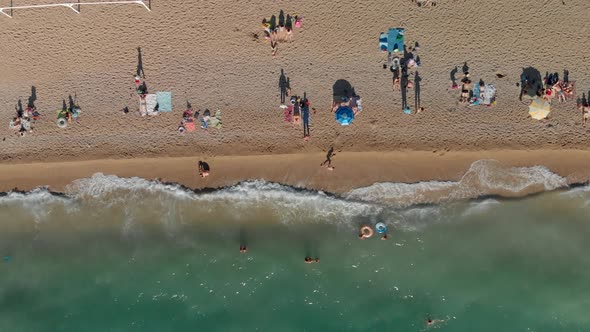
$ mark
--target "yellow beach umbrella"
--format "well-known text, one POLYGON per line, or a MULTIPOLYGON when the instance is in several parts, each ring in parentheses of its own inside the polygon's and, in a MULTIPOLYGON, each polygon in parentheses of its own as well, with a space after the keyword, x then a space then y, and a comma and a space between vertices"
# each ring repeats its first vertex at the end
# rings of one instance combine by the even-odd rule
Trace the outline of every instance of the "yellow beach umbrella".
POLYGON ((537 98, 533 100, 529 106, 529 113, 532 118, 537 120, 541 120, 546 118, 550 112, 550 105, 547 101, 540 98, 537 98))

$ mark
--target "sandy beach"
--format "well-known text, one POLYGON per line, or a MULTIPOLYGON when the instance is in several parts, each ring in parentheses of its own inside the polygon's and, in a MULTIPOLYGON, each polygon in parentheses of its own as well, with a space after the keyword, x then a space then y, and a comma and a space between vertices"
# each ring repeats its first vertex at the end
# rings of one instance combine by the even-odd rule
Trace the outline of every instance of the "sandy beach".
MULTIPOLYGON (((0 92, 0 116, 6 124, 14 115, 14 106, 20 97, 26 103, 33 85, 36 89, 36 106, 42 115, 33 132, 22 139, 6 126, 0 128, 1 190, 48 185, 56 191, 72 180, 99 172, 128 176, 157 177, 194 187, 223 186, 251 177, 337 192, 379 181, 413 182, 434 179, 449 180, 458 179, 474 160, 492 158, 510 165, 544 165, 575 182, 587 180, 588 154, 587 150, 590 127, 583 127, 574 101, 553 104, 550 118, 544 122, 527 118, 527 102, 518 99, 521 68, 531 66, 543 73, 570 70, 570 79, 577 82, 577 96, 590 89, 590 63, 582 45, 588 44, 587 0, 545 1, 538 3, 497 0, 486 1, 440 0, 436 8, 419 8, 410 1, 303 1, 266 1, 238 3, 187 1, 163 2, 153 0, 151 13, 139 6, 87 6, 79 15, 66 8, 15 11, 14 18, 0 17, 0 92), (408 116, 402 112, 399 92, 392 92, 391 71, 381 68, 385 55, 378 50, 378 35, 392 26, 406 28, 406 43, 420 42, 422 88, 421 97, 425 112, 408 116), (450 70, 468 61, 473 80, 483 79, 498 87, 497 106, 468 108, 457 105, 457 92, 448 92, 450 70), (303 141, 301 127, 285 123, 279 104, 278 82, 281 68, 289 78, 294 95, 305 92, 318 112, 311 114, 311 141, 303 141), (174 112, 143 118, 134 113, 138 106, 132 80, 137 66, 137 46, 142 48, 144 70, 150 90, 172 91, 174 112), (261 20, 282 10, 305 17, 303 28, 295 30, 293 42, 280 44, 278 54, 272 58, 269 43, 252 37, 253 32, 262 36, 261 20), (364 110, 350 127, 339 126, 330 110, 333 83, 340 79, 347 79, 363 99, 364 110), (222 110, 223 128, 178 135, 176 129, 187 100, 197 109, 222 110), (69 95, 75 96, 83 111, 79 123, 62 130, 55 125, 55 111, 69 95), (330 145, 340 152, 332 175, 317 167, 330 145), (206 158, 215 170, 205 184, 194 175, 194 161, 206 158), (128 115, 119 111, 126 106, 133 110, 128 115)), ((23 3, 56 3, 28 0, 23 3)))

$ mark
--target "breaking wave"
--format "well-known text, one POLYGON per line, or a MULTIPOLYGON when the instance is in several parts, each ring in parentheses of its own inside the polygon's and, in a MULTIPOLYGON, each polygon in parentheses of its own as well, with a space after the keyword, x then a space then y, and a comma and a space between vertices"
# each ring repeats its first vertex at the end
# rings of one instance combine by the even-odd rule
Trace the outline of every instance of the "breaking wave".
POLYGON ((468 170, 459 181, 455 182, 430 181, 411 184, 403 183, 377 183, 367 187, 354 189, 343 196, 350 199, 391 204, 397 207, 403 207, 418 204, 427 204, 469 199, 485 196, 520 197, 535 193, 567 187, 568 183, 566 179, 541 166, 527 167, 517 167, 507 168, 502 166, 499 162, 491 160, 480 160, 473 163, 468 170))
MULTIPOLYGON (((449 202, 464 201, 486 196, 517 197, 567 187, 567 180, 541 166, 512 168, 502 167, 497 161, 481 160, 474 163, 458 182, 429 181, 411 184, 403 183, 378 183, 339 195, 293 187, 264 181, 247 181, 226 188, 199 190, 195 191, 177 184, 148 180, 136 177, 126 178, 98 173, 89 178, 79 179, 67 186, 65 193, 57 194, 44 189, 38 189, 28 192, 11 192, 0 195, 0 207, 11 207, 28 211, 37 223, 55 210, 70 212, 81 210, 74 218, 102 220, 107 219, 121 220, 123 230, 130 230, 140 221, 153 220, 165 226, 167 230, 173 231, 180 225, 205 220, 219 222, 223 221, 276 220, 282 223, 317 222, 358 227, 362 223, 383 221, 396 228, 419 229, 428 224, 442 220, 441 215, 457 213, 465 217, 484 212, 501 203, 498 199, 487 199, 459 204, 461 212, 447 207, 449 202)), ((558 195, 582 196, 590 202, 590 187, 581 187, 565 191, 558 195)))

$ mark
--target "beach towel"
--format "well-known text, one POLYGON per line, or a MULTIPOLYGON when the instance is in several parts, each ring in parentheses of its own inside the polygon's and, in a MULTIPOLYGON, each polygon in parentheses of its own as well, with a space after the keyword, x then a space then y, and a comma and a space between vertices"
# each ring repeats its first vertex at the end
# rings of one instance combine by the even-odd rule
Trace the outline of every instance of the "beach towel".
POLYGON ((292 121, 292 119, 293 105, 291 105, 284 109, 284 121, 287 122, 291 123, 292 121))
POLYGON ((210 116, 208 125, 211 127, 218 129, 221 127, 221 123, 219 119, 215 117, 211 117, 210 116))
POLYGON ((156 111, 157 101, 157 95, 155 94, 146 94, 148 95, 145 95, 146 111, 146 115, 156 115, 159 113, 156 111))
POLYGON ((219 110, 217 110, 213 119, 215 119, 215 121, 213 121, 211 125, 217 129, 220 129, 222 126, 221 115, 221 111, 219 110))
POLYGON ((387 51, 390 52, 403 52, 404 48, 404 40, 405 30, 402 28, 392 28, 390 29, 389 29, 387 38, 388 44, 387 51))
POLYGON ((142 99, 140 96, 139 101, 139 110, 140 114, 142 117, 147 115, 147 105, 145 99, 142 99))
POLYGON ((379 48, 382 52, 386 52, 388 49, 388 37, 387 33, 381 33, 379 39, 379 48))
POLYGON ((494 103, 495 101, 496 88, 492 85, 490 84, 485 84, 484 98, 483 103, 487 105, 490 105, 494 103))
POLYGON ((293 123, 296 124, 300 124, 300 108, 299 103, 295 103, 295 105, 293 105, 293 123))
POLYGON ((185 129, 189 132, 191 132, 195 131, 195 123, 193 122, 188 122, 184 123, 184 125, 185 129))
POLYGON ((172 110, 172 96, 171 92, 157 92, 156 95, 157 96, 158 110, 161 112, 171 112, 172 110))
POLYGON ((481 92, 479 84, 475 84, 473 88, 473 96, 478 99, 480 98, 480 92, 481 92))

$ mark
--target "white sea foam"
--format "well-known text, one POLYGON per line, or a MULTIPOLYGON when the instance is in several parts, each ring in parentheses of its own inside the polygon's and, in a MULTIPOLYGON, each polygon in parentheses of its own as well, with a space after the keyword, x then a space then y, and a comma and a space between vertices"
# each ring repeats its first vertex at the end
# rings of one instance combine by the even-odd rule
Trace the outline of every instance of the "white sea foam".
POLYGON ((462 215, 465 217, 466 216, 470 216, 480 214, 482 214, 488 211, 496 206, 500 204, 500 201, 493 199, 484 199, 486 200, 476 202, 472 202, 470 203, 468 208, 464 211, 462 215))
POLYGON ((572 190, 565 191, 559 194, 561 198, 562 197, 569 199, 577 199, 581 200, 584 207, 590 207, 590 185, 585 185, 587 186, 583 186, 571 189, 572 190))
POLYGON ((480 160, 473 163, 460 180, 456 182, 449 182, 431 181, 412 184, 398 183, 379 183, 366 187, 355 189, 344 195, 348 199, 385 203, 400 207, 409 206, 414 204, 437 203, 448 201, 468 199, 488 195, 511 196, 519 196, 537 192, 553 190, 567 186, 566 179, 541 166, 504 168, 499 162, 491 160, 480 160))
MULTIPOLYGON (((271 213, 284 223, 303 221, 311 221, 355 225, 366 222, 372 223, 382 221, 393 227, 419 228, 423 225, 435 222, 446 212, 438 206, 410 206, 427 203, 436 203, 468 199, 487 195, 514 196, 554 189, 566 186, 566 180, 541 166, 516 168, 505 168, 495 161, 484 160, 473 163, 461 180, 454 182, 431 181, 412 184, 400 183, 377 183, 368 187, 355 189, 339 197, 320 192, 303 190, 279 184, 262 181, 249 181, 230 187, 208 192, 196 193, 179 185, 162 183, 141 178, 124 178, 98 173, 89 178, 76 180, 66 188, 67 197, 57 196, 44 189, 38 189, 25 194, 19 193, 10 193, 0 199, 0 204, 20 204, 31 211, 37 220, 47 213, 47 206, 57 202, 74 206, 80 205, 99 215, 104 211, 120 211, 125 221, 122 225, 125 233, 130 235, 140 220, 152 220, 158 217, 168 231, 173 231, 179 224, 193 222, 195 217, 225 215, 233 219, 242 218, 247 219, 258 213, 271 213)), ((472 213, 487 208, 491 201, 477 202, 463 213, 472 213)), ((590 187, 572 189, 572 192, 590 191, 590 187)))
POLYGON ((42 188, 38 188, 26 193, 16 192, 9 192, 4 196, 0 197, 0 206, 18 206, 31 215, 35 222, 39 223, 52 211, 52 207, 57 206, 62 206, 71 212, 74 208, 69 198, 53 194, 46 189, 42 188))
POLYGON ((150 199, 168 207, 165 213, 169 215, 165 220, 182 218, 176 214, 173 208, 176 200, 197 201, 197 205, 212 210, 216 209, 220 212, 250 208, 256 208, 269 209, 277 213, 283 221, 301 219, 334 222, 348 220, 354 217, 378 214, 383 209, 373 204, 358 202, 351 202, 319 192, 299 190, 283 185, 261 181, 249 181, 230 187, 206 193, 195 193, 180 186, 151 181, 140 178, 123 178, 98 173, 90 178, 77 180, 67 187, 68 195, 80 199, 106 199, 112 202, 126 202, 150 199))

